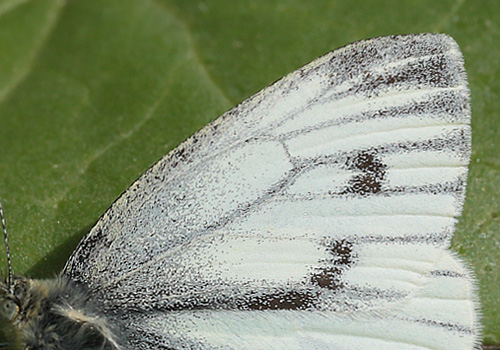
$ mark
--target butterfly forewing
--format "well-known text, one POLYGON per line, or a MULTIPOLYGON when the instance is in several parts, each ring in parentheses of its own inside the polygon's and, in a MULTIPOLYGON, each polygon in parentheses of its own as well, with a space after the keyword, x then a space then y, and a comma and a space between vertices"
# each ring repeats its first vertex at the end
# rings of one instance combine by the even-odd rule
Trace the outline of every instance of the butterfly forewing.
POLYGON ((327 54, 268 87, 231 110, 180 145, 151 168, 116 201, 84 239, 68 262, 63 274, 88 286, 102 303, 107 313, 128 335, 126 349, 472 349, 478 336, 474 294, 470 275, 458 258, 447 250, 464 199, 470 144, 468 91, 461 54, 455 42, 446 35, 424 34, 378 38, 352 44, 327 54))

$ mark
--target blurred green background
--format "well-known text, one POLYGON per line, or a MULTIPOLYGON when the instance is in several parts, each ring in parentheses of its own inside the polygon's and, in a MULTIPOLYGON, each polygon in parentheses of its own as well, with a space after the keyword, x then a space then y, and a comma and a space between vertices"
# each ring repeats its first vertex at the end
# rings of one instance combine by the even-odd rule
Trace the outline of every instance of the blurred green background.
MULTIPOLYGON (((500 221, 499 217, 500 183, 499 168, 500 120, 500 1, 444 0, 409 1, 391 0, 353 1, 257 0, 253 1, 119 0, 98 1, 30 0, 0 0, 0 198, 6 210, 15 272, 33 277, 50 277, 58 273, 80 239, 119 194, 148 167, 187 137, 223 112, 285 74, 329 51, 353 41, 382 35, 427 32, 446 32, 456 39, 464 53, 472 96, 473 124, 473 150, 466 205, 452 248, 468 261, 477 274, 483 313, 484 339, 487 344, 500 344, 500 307, 497 301, 500 290, 500 221)), ((5 267, 4 253, 0 262, 5 267)))

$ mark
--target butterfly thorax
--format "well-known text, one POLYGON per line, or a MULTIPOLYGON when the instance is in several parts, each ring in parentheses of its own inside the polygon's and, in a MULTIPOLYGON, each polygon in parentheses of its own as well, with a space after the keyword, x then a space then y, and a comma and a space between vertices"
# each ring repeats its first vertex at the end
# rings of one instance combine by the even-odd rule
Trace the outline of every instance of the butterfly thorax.
POLYGON ((16 333, 15 337, 25 350, 66 350, 95 349, 110 350, 119 349, 115 333, 108 324, 106 318, 98 312, 98 307, 91 301, 90 294, 81 286, 62 278, 58 278, 50 280, 34 280, 16 276, 14 280, 11 295, 2 295, 3 304, 7 306, 7 317, 16 333), (13 305, 15 310, 10 313, 8 305, 13 305))

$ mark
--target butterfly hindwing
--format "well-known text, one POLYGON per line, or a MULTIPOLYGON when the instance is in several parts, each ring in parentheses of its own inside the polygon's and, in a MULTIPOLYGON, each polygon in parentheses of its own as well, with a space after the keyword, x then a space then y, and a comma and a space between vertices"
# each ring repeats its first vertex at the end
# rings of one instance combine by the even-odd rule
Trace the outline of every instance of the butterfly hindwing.
POLYGON ((477 323, 471 278, 458 259, 447 250, 464 199, 470 144, 468 92, 461 54, 454 40, 444 35, 426 34, 377 38, 352 44, 323 56, 268 87, 231 110, 180 145, 151 168, 117 200, 82 241, 66 265, 64 275, 88 286, 111 316, 129 335, 128 349, 343 349, 362 348, 393 349, 471 349, 477 337, 477 323))

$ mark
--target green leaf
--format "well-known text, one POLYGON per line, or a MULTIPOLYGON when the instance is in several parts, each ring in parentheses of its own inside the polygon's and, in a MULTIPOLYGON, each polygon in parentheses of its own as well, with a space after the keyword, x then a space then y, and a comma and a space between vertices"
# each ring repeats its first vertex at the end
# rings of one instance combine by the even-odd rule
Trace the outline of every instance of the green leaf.
POLYGON ((49 277, 58 272, 80 239, 118 195, 148 167, 187 137, 226 110, 285 74, 329 51, 350 42, 381 35, 427 32, 442 32, 453 35, 464 52, 472 96, 473 122, 473 150, 466 205, 452 245, 466 259, 476 273, 482 306, 485 342, 500 345, 500 305, 497 301, 500 288, 500 221, 499 217, 500 183, 499 169, 500 123, 500 2, 493 0, 474 1, 326 0, 307 1, 279 0, 230 1, 142 0, 75 1, 53 0, 1 0, 0 6, 0 198, 6 211, 15 271, 35 277, 49 277))

